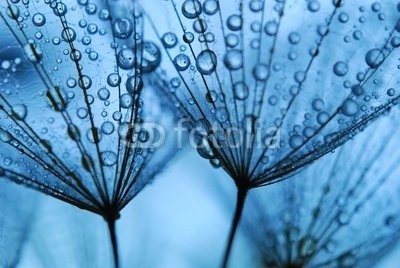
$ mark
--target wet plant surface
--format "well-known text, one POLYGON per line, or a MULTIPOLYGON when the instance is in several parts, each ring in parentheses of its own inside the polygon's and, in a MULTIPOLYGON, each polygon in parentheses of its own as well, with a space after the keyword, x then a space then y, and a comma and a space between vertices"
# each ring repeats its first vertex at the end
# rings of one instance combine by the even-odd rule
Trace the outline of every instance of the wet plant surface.
MULTIPOLYGON (((338 149, 371 125, 379 126, 380 139, 393 137, 382 130, 392 128, 396 132, 396 113, 387 125, 374 122, 394 110, 400 97, 398 76, 400 36, 400 4, 392 1, 300 0, 249 1, 185 0, 69 0, 4 0, 0 6, 0 171, 1 177, 37 190, 80 208, 102 216, 108 224, 115 266, 119 266, 115 221, 119 218, 120 212, 163 168, 187 142, 215 168, 220 168, 233 180, 237 189, 237 202, 222 263, 223 268, 227 266, 234 240, 250 190, 270 185, 294 198, 283 199, 277 210, 282 211, 310 193, 311 199, 304 198, 306 204, 316 205, 308 231, 287 248, 270 254, 267 244, 260 266, 309 267, 316 258, 320 265, 334 266, 327 257, 319 259, 319 243, 326 244, 331 228, 348 231, 352 224, 338 224, 339 211, 326 209, 325 199, 330 200, 346 194, 344 207, 350 206, 349 216, 354 214, 373 198, 375 191, 369 188, 375 179, 386 186, 397 165, 381 143, 371 137, 358 139, 353 148, 382 148, 368 154, 365 160, 361 149, 356 159, 351 159, 348 147, 338 149), (314 192, 307 188, 313 174, 323 174, 327 181, 325 187, 339 191, 314 192), (372 166, 385 158, 387 173, 374 172, 374 179, 366 179, 372 166), (343 182, 343 174, 356 177, 353 185, 331 186, 343 182), (358 191, 367 195, 356 202, 346 202, 358 191), (281 182, 291 176, 300 177, 291 182, 281 182), (326 163, 313 167, 314 162, 326 163)), ((265 221, 280 223, 281 211, 257 222, 261 227, 265 221)), ((281 224, 301 230, 305 225, 291 218, 281 224)), ((393 239, 380 239, 384 250, 393 244, 393 239)), ((249 211, 256 214, 266 210, 260 206, 249 211)), ((267 243, 279 248, 268 233, 267 243)), ((382 198, 374 202, 376 207, 387 199, 382 198)), ((246 228, 257 231, 247 223, 246 228)), ((341 255, 335 252, 336 262, 341 255)))
MULTIPOLYGON (((154 32, 149 38, 163 48, 162 71, 154 75, 154 81, 164 80, 159 87, 165 91, 180 112, 186 127, 190 130, 199 154, 210 161, 213 166, 223 168, 234 181, 238 189, 237 203, 223 263, 226 267, 235 234, 242 212, 248 190, 281 181, 346 142, 382 114, 387 112, 397 103, 399 96, 395 89, 397 83, 396 74, 399 40, 398 22, 399 12, 396 3, 368 1, 262 1, 172 1, 165 1, 164 20, 160 19, 161 13, 155 20, 149 10, 150 29, 145 32, 154 32)), ((142 4, 151 11, 151 1, 142 4)))

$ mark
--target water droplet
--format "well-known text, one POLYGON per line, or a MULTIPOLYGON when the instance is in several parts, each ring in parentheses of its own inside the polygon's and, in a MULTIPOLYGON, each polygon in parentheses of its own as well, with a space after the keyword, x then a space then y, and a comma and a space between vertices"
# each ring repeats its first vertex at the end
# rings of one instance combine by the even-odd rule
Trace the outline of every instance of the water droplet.
POLYGON ((363 94, 364 92, 364 90, 362 86, 358 84, 357 85, 353 85, 351 88, 353 94, 357 96, 359 96, 363 94))
POLYGON ((113 133, 115 128, 113 123, 109 121, 104 122, 101 126, 101 130, 103 134, 108 135, 112 134, 113 133))
POLYGON ((133 26, 132 21, 126 18, 118 18, 114 21, 113 26, 113 31, 116 37, 121 39, 125 39, 130 37, 133 32, 133 26))
POLYGON ((193 42, 194 41, 194 37, 193 33, 189 32, 187 32, 183 35, 183 39, 185 43, 189 43, 189 44, 193 42))
POLYGON ((196 67, 199 72, 204 75, 209 75, 213 73, 215 71, 217 63, 217 58, 214 52, 210 50, 203 50, 198 56, 196 60, 196 67))
POLYGON ((14 105, 12 109, 12 114, 15 119, 20 120, 24 120, 26 117, 27 113, 27 109, 26 105, 22 104, 16 104, 18 105, 14 105))
POLYGON ((320 111, 324 108, 324 104, 325 105, 323 100, 318 98, 314 100, 313 99, 312 106, 315 111, 320 111))
POLYGON ((9 132, 0 128, 0 140, 5 143, 8 143, 12 141, 12 137, 9 133, 9 132))
POLYGON ((302 136, 301 136, 297 134, 293 135, 289 138, 289 144, 291 148, 295 149, 301 146, 303 142, 303 140, 302 136))
POLYGON ((236 82, 233 87, 234 91, 234 95, 236 99, 241 100, 247 99, 249 91, 247 85, 243 82, 236 82))
POLYGON ((341 106, 341 108, 340 108, 342 113, 347 116, 353 116, 358 113, 359 109, 357 102, 351 99, 346 99, 341 106))
POLYGON ((63 40, 67 42, 71 42, 75 41, 76 37, 76 33, 72 28, 68 27, 66 28, 62 31, 62 35, 61 35, 63 40))
POLYGON ((297 32, 293 32, 291 33, 290 33, 288 38, 290 43, 294 45, 299 43, 301 39, 299 34, 297 32))
POLYGON ((384 60, 384 53, 379 49, 372 49, 368 51, 366 55, 365 60, 369 67, 373 69, 377 68, 384 60))
POLYGON ((131 124, 125 123, 121 123, 118 127, 118 134, 121 140, 126 141, 130 141, 132 138, 133 132, 133 128, 129 125, 131 124))
POLYGON ((329 114, 327 112, 321 111, 323 112, 318 113, 317 118, 317 122, 321 125, 322 125, 328 122, 329 118, 329 114))
POLYGON ((256 79, 260 81, 263 81, 267 79, 269 74, 268 67, 266 64, 260 63, 256 65, 253 70, 253 74, 256 79))
POLYGON ((273 36, 277 33, 278 29, 278 25, 276 21, 270 21, 265 24, 264 30, 267 35, 273 36))
POLYGON ((341 77, 342 76, 346 75, 348 71, 348 67, 346 63, 341 61, 339 61, 334 64, 333 70, 336 75, 341 77))
POLYGON ((232 49, 232 50, 227 51, 226 55, 225 53, 224 62, 225 66, 230 70, 236 70, 242 67, 243 63, 242 57, 242 53, 241 51, 236 49, 232 49))
POLYGON ((339 22, 344 23, 346 23, 349 19, 349 17, 347 13, 343 12, 341 12, 338 17, 339 22))
POLYGON ((239 42, 239 37, 238 39, 237 35, 233 34, 228 34, 225 38, 226 43, 228 47, 233 47, 237 46, 237 45, 239 42))
POLYGON ((144 42, 142 46, 142 63, 141 61, 142 67, 142 71, 145 72, 151 72, 155 70, 159 65, 161 61, 161 53, 158 47, 152 42, 144 42))
POLYGON ((143 81, 141 77, 139 76, 130 76, 127 80, 126 84, 126 88, 129 93, 133 94, 137 94, 142 90, 143 86, 143 81))
POLYGON ((32 21, 34 25, 39 27, 44 25, 46 23, 46 19, 44 15, 40 13, 37 13, 33 15, 32 20, 32 21))
POLYGON ((228 17, 227 22, 227 27, 232 31, 239 31, 242 27, 242 18, 238 15, 232 15, 228 17))
POLYGON ((116 87, 120 84, 121 80, 121 78, 119 74, 117 73, 112 73, 108 75, 107 80, 108 85, 112 87, 116 87))
POLYGON ((203 158, 207 159, 211 159, 215 156, 214 155, 210 146, 209 143, 206 138, 202 138, 197 146, 197 151, 199 155, 203 158))
POLYGON ((143 129, 141 129, 138 134, 138 139, 140 142, 145 143, 149 140, 150 136, 149 132, 147 130, 143 129))
POLYGON ((80 132, 78 127, 77 126, 73 124, 69 124, 67 130, 68 135, 71 139, 75 141, 79 141, 81 136, 80 137, 80 132))
POLYGON ((185 0, 182 5, 182 12, 185 17, 191 19, 197 18, 201 13, 202 12, 202 8, 200 2, 197 0, 185 0))
POLYGON ((90 88, 92 84, 92 81, 90 77, 86 75, 83 75, 79 78, 78 83, 79 87, 82 89, 86 90, 90 88))
POLYGON ((114 152, 110 151, 103 151, 105 152, 101 152, 101 160, 103 165, 109 167, 115 165, 117 161, 117 156, 114 152))
POLYGON ((203 7, 204 11, 207 15, 211 15, 215 14, 218 10, 218 2, 215 0, 207 0, 203 3, 203 7))
POLYGON ((308 2, 308 7, 309 11, 313 12, 317 12, 320 8, 320 5, 318 1, 313 0, 308 2))
POLYGON ((87 131, 87 135, 86 136, 88 140, 92 143, 99 143, 101 139, 102 138, 101 133, 97 127, 93 127, 87 131))
POLYGON ((42 56, 42 52, 39 47, 37 47, 33 41, 34 40, 29 40, 27 44, 24 45, 24 52, 27 59, 31 62, 37 62, 41 60, 42 56))
POLYGON ((184 54, 178 54, 174 59, 173 61, 175 66, 178 71, 183 71, 187 69, 190 65, 190 60, 188 56, 184 54))
POLYGON ((128 70, 133 68, 136 62, 136 58, 134 53, 132 49, 124 49, 120 51, 117 56, 117 62, 119 67, 125 70, 128 70))
POLYGON ((391 97, 395 95, 395 89, 393 88, 391 88, 387 90, 387 95, 391 97))
POLYGON ((167 32, 169 33, 165 33, 162 37, 162 40, 164 47, 169 48, 174 48, 177 43, 178 42, 177 37, 173 32, 167 32))
POLYGON ((97 97, 98 96, 100 100, 104 101, 108 99, 110 97, 110 93, 108 89, 104 87, 100 89, 99 89, 97 93, 97 97))
POLYGON ((221 108, 217 108, 216 111, 215 116, 216 114, 216 119, 221 123, 223 123, 227 121, 228 119, 228 112, 226 108, 224 107, 219 107, 221 108))
POLYGON ((131 95, 132 94, 126 93, 122 95, 121 94, 120 100, 120 104, 121 108, 123 108, 127 109, 132 107, 133 105, 133 99, 131 95))
POLYGON ((14 5, 9 5, 7 9, 7 15, 12 19, 17 20, 19 16, 20 12, 18 7, 14 5))
POLYGON ((92 158, 87 154, 83 154, 82 157, 82 165, 84 168, 84 169, 88 171, 93 170, 94 166, 94 162, 92 158))
POLYGON ((63 3, 61 2, 57 2, 54 8, 53 7, 53 11, 56 16, 60 16, 60 17, 65 15, 67 12, 67 6, 63 3))
POLYGON ((52 106, 55 111, 60 112, 65 110, 67 105, 64 94, 63 93, 58 86, 56 86, 52 89, 50 89, 46 92, 46 96, 52 106))
POLYGON ((249 5, 250 8, 253 12, 257 12, 261 11, 264 7, 264 0, 252 0, 249 5))
POLYGON ((193 22, 193 27, 194 31, 198 33, 202 33, 206 31, 207 29, 207 23, 202 19, 198 19, 193 22))

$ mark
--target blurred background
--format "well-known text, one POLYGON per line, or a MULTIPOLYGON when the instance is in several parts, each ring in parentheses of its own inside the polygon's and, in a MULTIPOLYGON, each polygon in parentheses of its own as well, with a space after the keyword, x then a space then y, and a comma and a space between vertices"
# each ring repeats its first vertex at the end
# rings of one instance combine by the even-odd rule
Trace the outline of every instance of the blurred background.
MULTIPOLYGON (((231 180, 227 178, 223 171, 213 169, 206 160, 200 158, 195 151, 187 149, 181 152, 173 163, 167 167, 163 173, 123 210, 117 226, 122 267, 219 267, 229 228, 234 206, 235 189, 231 180)), ((106 224, 103 219, 98 216, 76 208, 52 198, 39 194, 41 203, 32 232, 23 251, 18 267, 24 268, 59 267, 112 267, 112 258, 106 224)), ((251 263, 251 254, 247 252, 243 237, 240 233, 235 242, 233 267, 243 267, 251 263)), ((377 267, 388 268, 396 267, 400 261, 400 246, 392 251, 377 267)))

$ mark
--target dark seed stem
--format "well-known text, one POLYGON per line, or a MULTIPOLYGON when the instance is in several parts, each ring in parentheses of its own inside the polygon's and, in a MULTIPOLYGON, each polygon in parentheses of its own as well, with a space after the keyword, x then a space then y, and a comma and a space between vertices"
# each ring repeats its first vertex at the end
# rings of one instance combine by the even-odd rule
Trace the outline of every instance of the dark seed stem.
POLYGON ((238 190, 237 197, 236 206, 233 219, 231 225, 230 231, 227 244, 226 245, 223 262, 222 267, 225 268, 227 267, 230 254, 232 249, 233 243, 235 236, 241 217, 247 193, 247 188, 243 187, 239 187, 238 190))
POLYGON ((119 262, 118 249, 116 232, 115 228, 115 224, 116 220, 114 219, 110 220, 107 221, 110 237, 112 245, 113 254, 114 260, 114 266, 115 268, 119 268, 119 262))

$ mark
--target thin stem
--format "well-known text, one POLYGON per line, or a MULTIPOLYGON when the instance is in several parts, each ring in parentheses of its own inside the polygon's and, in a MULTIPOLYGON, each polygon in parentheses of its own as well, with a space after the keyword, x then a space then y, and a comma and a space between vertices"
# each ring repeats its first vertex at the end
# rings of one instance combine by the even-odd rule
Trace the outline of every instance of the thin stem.
POLYGON ((227 267, 230 254, 232 249, 233 243, 235 236, 241 217, 247 193, 247 188, 245 187, 239 187, 238 190, 237 197, 236 206, 233 219, 231 225, 230 231, 227 244, 226 245, 224 257, 222 267, 225 268, 227 267))
POLYGON ((112 245, 113 254, 114 260, 114 266, 115 268, 119 268, 119 260, 118 251, 117 238, 115 228, 115 224, 116 220, 114 219, 112 219, 107 221, 108 226, 109 230, 110 237, 112 245))

